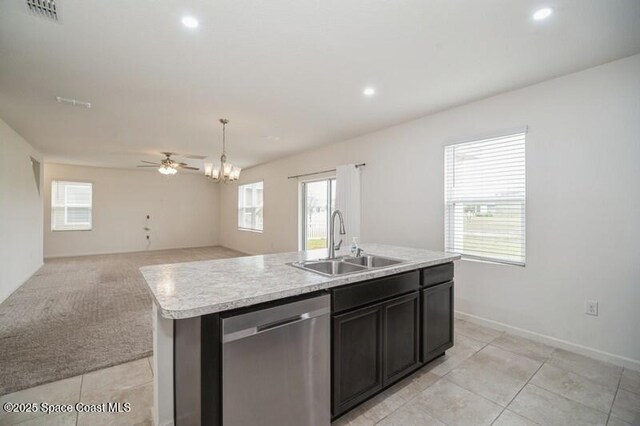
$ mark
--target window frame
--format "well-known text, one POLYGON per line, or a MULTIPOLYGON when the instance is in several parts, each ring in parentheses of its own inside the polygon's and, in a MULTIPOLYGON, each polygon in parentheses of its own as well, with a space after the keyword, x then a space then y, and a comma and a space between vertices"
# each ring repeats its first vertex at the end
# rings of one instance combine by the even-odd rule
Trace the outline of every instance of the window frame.
POLYGON ((527 214, 526 210, 527 202, 527 182, 526 175, 528 126, 522 127, 501 132, 485 134, 455 142, 448 142, 444 146, 444 250, 461 255, 462 259, 477 262, 526 267, 527 214), (492 139, 515 137, 521 134, 522 136, 524 166, 523 175, 524 193, 523 197, 476 197, 462 199, 458 198, 449 199, 449 193, 448 182, 447 149, 456 146, 485 142, 492 139), (455 227, 446 222, 455 220, 455 215, 450 212, 460 202, 483 204, 513 203, 520 204, 522 221, 521 222, 522 235, 520 247, 522 255, 522 262, 505 259, 496 258, 494 253, 487 252, 486 256, 466 253, 449 249, 449 241, 453 241, 455 237, 455 227))
POLYGON ((51 232, 64 232, 87 231, 93 231, 93 215, 94 183, 93 181, 83 180, 57 179, 51 179, 50 206, 50 228, 51 232), (64 206, 59 206, 54 205, 54 185, 58 183, 71 184, 69 185, 78 184, 89 185, 91 190, 91 201, 89 205, 89 218, 90 222, 79 222, 68 224, 68 209, 75 207, 88 207, 84 205, 70 205, 67 201, 67 194, 68 186, 65 185, 64 190, 64 206), (54 215, 55 208, 59 208, 62 207, 64 210, 64 218, 65 226, 70 226, 70 228, 64 229, 58 229, 54 228, 55 224, 54 215), (81 226, 83 225, 89 225, 83 227, 73 228, 73 226, 81 226))
MULTIPOLYGON (((237 194, 238 199, 237 206, 237 213, 236 211, 237 219, 237 229, 240 231, 252 232, 257 233, 264 233, 264 193, 265 189, 264 180, 255 181, 244 183, 238 185, 237 194), (240 201, 240 193, 243 187, 258 184, 262 184, 262 229, 242 227, 240 223, 240 208, 241 210, 240 201)), ((253 221, 255 227, 255 217, 253 221)), ((246 208, 245 206, 241 208, 246 208)))
MULTIPOLYGON (((327 181, 330 183, 327 186, 327 198, 329 201, 329 208, 327 212, 327 245, 330 225, 330 220, 332 212, 331 205, 331 198, 333 191, 331 182, 336 182, 336 178, 335 174, 328 174, 320 177, 302 180, 299 183, 299 225, 298 229, 299 241, 299 249, 305 251, 307 250, 306 245, 306 232, 307 226, 306 203, 306 185, 311 183, 327 181)), ((332 206, 335 210, 335 205, 332 206)))

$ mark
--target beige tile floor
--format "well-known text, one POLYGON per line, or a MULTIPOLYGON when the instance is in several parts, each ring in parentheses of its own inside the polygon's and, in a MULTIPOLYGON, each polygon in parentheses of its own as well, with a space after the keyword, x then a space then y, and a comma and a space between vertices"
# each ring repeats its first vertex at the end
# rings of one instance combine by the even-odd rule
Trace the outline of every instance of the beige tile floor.
POLYGON ((50 404, 90 404, 110 402, 130 402, 131 412, 118 414, 82 413, 45 414, 41 412, 29 414, 9 414, 0 409, 0 426, 14 425, 29 426, 43 425, 50 426, 136 425, 141 426, 152 425, 153 383, 152 358, 143 358, 138 360, 95 371, 79 376, 38 386, 0 397, 0 407, 7 402, 17 403, 24 402, 46 402, 50 404))
MULTIPOLYGON (((612 425, 617 426, 640 425, 640 373, 518 337, 482 327, 465 321, 456 320, 456 345, 445 355, 336 421, 333 426, 352 425, 357 426, 377 425, 389 426, 470 425, 524 426, 531 425, 612 425)), ((13 402, 85 403, 114 401, 131 403, 131 412, 113 415, 77 413, 50 415, 39 413, 28 415, 0 414, 0 425, 152 425, 152 370, 150 357, 25 390, 0 397, 0 403, 13 402)))

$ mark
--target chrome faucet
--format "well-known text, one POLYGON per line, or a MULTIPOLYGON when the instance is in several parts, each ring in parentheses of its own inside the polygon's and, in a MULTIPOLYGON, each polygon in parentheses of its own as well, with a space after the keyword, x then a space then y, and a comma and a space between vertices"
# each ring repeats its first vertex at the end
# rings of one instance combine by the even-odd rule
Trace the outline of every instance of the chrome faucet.
POLYGON ((341 238, 337 245, 334 243, 335 239, 334 232, 335 232, 334 228, 335 216, 339 216, 340 226, 339 232, 341 236, 346 234, 343 216, 340 210, 334 210, 331 215, 330 224, 329 234, 328 253, 328 259, 335 259, 335 250, 339 250, 342 243, 342 239, 341 238))

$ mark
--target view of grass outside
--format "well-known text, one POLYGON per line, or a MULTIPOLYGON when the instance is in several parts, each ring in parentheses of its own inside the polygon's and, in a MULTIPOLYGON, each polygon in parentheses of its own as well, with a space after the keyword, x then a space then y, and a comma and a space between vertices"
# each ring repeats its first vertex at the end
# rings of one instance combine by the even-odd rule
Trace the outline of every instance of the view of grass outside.
POLYGON ((319 238, 317 239, 308 239, 307 241, 307 245, 306 249, 309 250, 322 248, 326 248, 327 246, 327 242, 326 238, 319 238))
POLYGON ((467 254, 481 256, 486 256, 487 251, 498 255, 505 260, 517 261, 523 257, 522 237, 523 229, 523 203, 487 204, 464 204, 456 204, 456 209, 463 209, 464 214, 456 215, 458 219, 454 226, 459 229, 455 232, 460 237, 455 243, 467 254))

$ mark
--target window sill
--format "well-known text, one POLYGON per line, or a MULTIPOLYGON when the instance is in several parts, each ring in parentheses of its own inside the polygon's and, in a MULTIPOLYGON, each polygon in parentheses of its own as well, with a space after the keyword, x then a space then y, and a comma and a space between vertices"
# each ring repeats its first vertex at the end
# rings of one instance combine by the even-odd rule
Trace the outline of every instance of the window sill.
POLYGON ((237 228, 239 232, 240 231, 255 233, 262 234, 263 232, 263 230, 252 229, 246 228, 237 228))
POLYGON ((92 231, 92 228, 88 228, 90 229, 52 229, 51 232, 77 232, 92 231))
POLYGON ((501 261, 485 259, 481 259, 470 257, 464 256, 466 255, 461 255, 461 260, 466 261, 477 263, 481 263, 497 265, 502 266, 510 266, 525 267, 527 263, 518 263, 505 261, 501 261))

